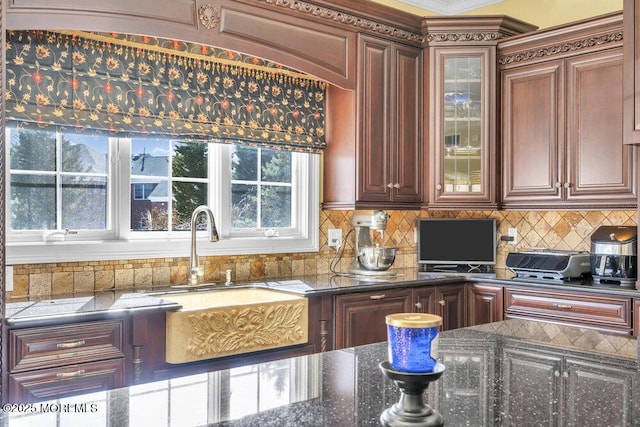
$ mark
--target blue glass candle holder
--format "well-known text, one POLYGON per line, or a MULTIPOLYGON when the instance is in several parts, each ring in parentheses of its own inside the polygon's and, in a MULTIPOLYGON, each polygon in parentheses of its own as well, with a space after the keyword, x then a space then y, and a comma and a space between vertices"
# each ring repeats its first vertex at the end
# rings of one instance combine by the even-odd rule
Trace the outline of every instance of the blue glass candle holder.
POLYGON ((432 372, 436 364, 438 342, 437 338, 442 319, 438 315, 419 313, 399 313, 386 316, 388 339, 388 350, 389 362, 392 368, 400 372, 419 373, 432 372))

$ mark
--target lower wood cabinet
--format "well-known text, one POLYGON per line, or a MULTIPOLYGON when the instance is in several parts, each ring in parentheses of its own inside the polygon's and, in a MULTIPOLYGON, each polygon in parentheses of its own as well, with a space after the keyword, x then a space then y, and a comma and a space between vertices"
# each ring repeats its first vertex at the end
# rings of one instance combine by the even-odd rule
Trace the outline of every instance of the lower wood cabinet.
POLYGON ((389 314, 405 312, 413 312, 437 314, 443 318, 442 330, 456 329, 466 326, 466 303, 465 284, 460 284, 437 286, 427 286, 412 288, 398 288, 369 292, 365 292, 337 295, 334 301, 334 328, 335 332, 334 349, 363 345, 387 340, 385 317, 389 314))
POLYGON ((412 289, 388 289, 372 292, 366 292, 335 296, 335 339, 334 348, 337 349, 362 345, 376 342, 387 341, 387 335, 385 319, 388 314, 407 312, 413 312, 412 299, 412 289))
POLYGON ((36 327, 8 330, 9 350, 8 371, 4 377, 8 384, 8 402, 14 403, 27 402, 111 389, 125 386, 124 320, 105 320, 92 322, 73 323, 58 326, 36 327))
POLYGON ((633 395, 638 383, 638 373, 635 360, 630 359, 616 358, 615 362, 610 360, 616 356, 573 353, 569 352, 562 356, 554 352, 547 353, 538 346, 527 347, 520 344, 505 345, 502 355, 502 364, 503 378, 501 401, 503 418, 500 425, 511 426, 624 426, 637 425, 637 416, 633 399, 633 395))
POLYGON ((21 372, 9 375, 8 388, 10 403, 24 403, 57 398, 61 398, 81 394, 108 390, 124 386, 124 358, 110 360, 106 360, 98 362, 79 364, 53 368, 21 372))
POLYGON ((632 334, 632 297, 610 296, 580 292, 533 289, 513 288, 506 287, 505 292, 505 311, 507 317, 529 318, 568 323, 610 332, 628 335, 632 334))
POLYGON ((503 320, 504 316, 503 299, 503 286, 483 283, 468 283, 466 287, 466 304, 467 308, 466 313, 467 317, 466 326, 472 326, 494 322, 503 320))

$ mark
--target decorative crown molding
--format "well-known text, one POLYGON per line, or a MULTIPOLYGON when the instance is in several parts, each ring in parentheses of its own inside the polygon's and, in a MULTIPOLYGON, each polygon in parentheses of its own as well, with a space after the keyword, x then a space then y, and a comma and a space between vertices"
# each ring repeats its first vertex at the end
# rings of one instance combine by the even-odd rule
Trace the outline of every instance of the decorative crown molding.
POLYGON ((517 52, 507 55, 498 56, 498 64, 503 65, 516 63, 558 55, 566 54, 568 52, 574 52, 583 49, 618 42, 623 40, 623 31, 619 30, 612 33, 594 37, 591 37, 571 42, 542 47, 534 49, 517 52))
POLYGON ((427 34, 426 39, 428 43, 451 42, 468 42, 472 41, 476 42, 481 41, 493 41, 501 39, 504 35, 497 32, 485 32, 481 33, 431 33, 427 34))
POLYGON ((419 33, 415 33, 383 23, 344 12, 298 0, 254 0, 273 6, 281 8, 285 8, 315 17, 329 20, 361 29, 371 31, 398 39, 421 44, 424 42, 424 36, 419 33))

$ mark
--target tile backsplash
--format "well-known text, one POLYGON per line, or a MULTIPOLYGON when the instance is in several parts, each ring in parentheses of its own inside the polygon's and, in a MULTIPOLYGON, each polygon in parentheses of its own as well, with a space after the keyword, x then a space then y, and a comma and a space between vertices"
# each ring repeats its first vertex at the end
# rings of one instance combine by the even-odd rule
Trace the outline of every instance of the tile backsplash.
MULTIPOLYGON (((499 240, 497 256, 497 267, 504 267, 506 255, 510 251, 540 247, 565 250, 590 250, 590 234, 600 225, 637 225, 637 210, 588 211, 388 211, 390 216, 382 245, 393 245, 399 248, 393 268, 406 268, 417 267, 415 238, 416 220, 421 217, 472 218, 495 218, 499 224, 498 235, 507 235, 508 228, 517 228, 519 240, 515 246, 499 240)), ((186 253, 184 257, 14 265, 14 280, 13 291, 8 292, 8 297, 40 296, 87 292, 98 290, 137 290, 176 284, 186 283, 189 258, 186 253)), ((201 257, 201 263, 205 269, 205 281, 224 282, 225 270, 232 269, 234 281, 242 281, 281 278, 330 273, 330 266, 335 264, 337 270, 346 271, 354 257, 354 240, 350 220, 355 211, 345 210, 325 210, 320 213, 320 247, 318 252, 201 257), (339 261, 335 250, 327 245, 328 229, 341 228, 345 242, 343 255, 339 261)))

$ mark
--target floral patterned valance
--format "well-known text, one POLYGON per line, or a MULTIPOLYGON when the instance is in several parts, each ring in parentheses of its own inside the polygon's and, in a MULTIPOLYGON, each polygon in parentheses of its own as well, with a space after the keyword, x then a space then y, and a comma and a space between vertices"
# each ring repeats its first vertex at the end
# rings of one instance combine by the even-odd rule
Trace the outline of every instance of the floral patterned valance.
POLYGON ((209 47, 148 37, 139 37, 72 32, 12 31, 7 34, 7 118, 20 124, 61 127, 67 130, 105 132, 116 135, 147 135, 191 139, 218 139, 296 151, 319 152, 325 148, 324 122, 326 84, 308 76, 254 58, 209 47))

